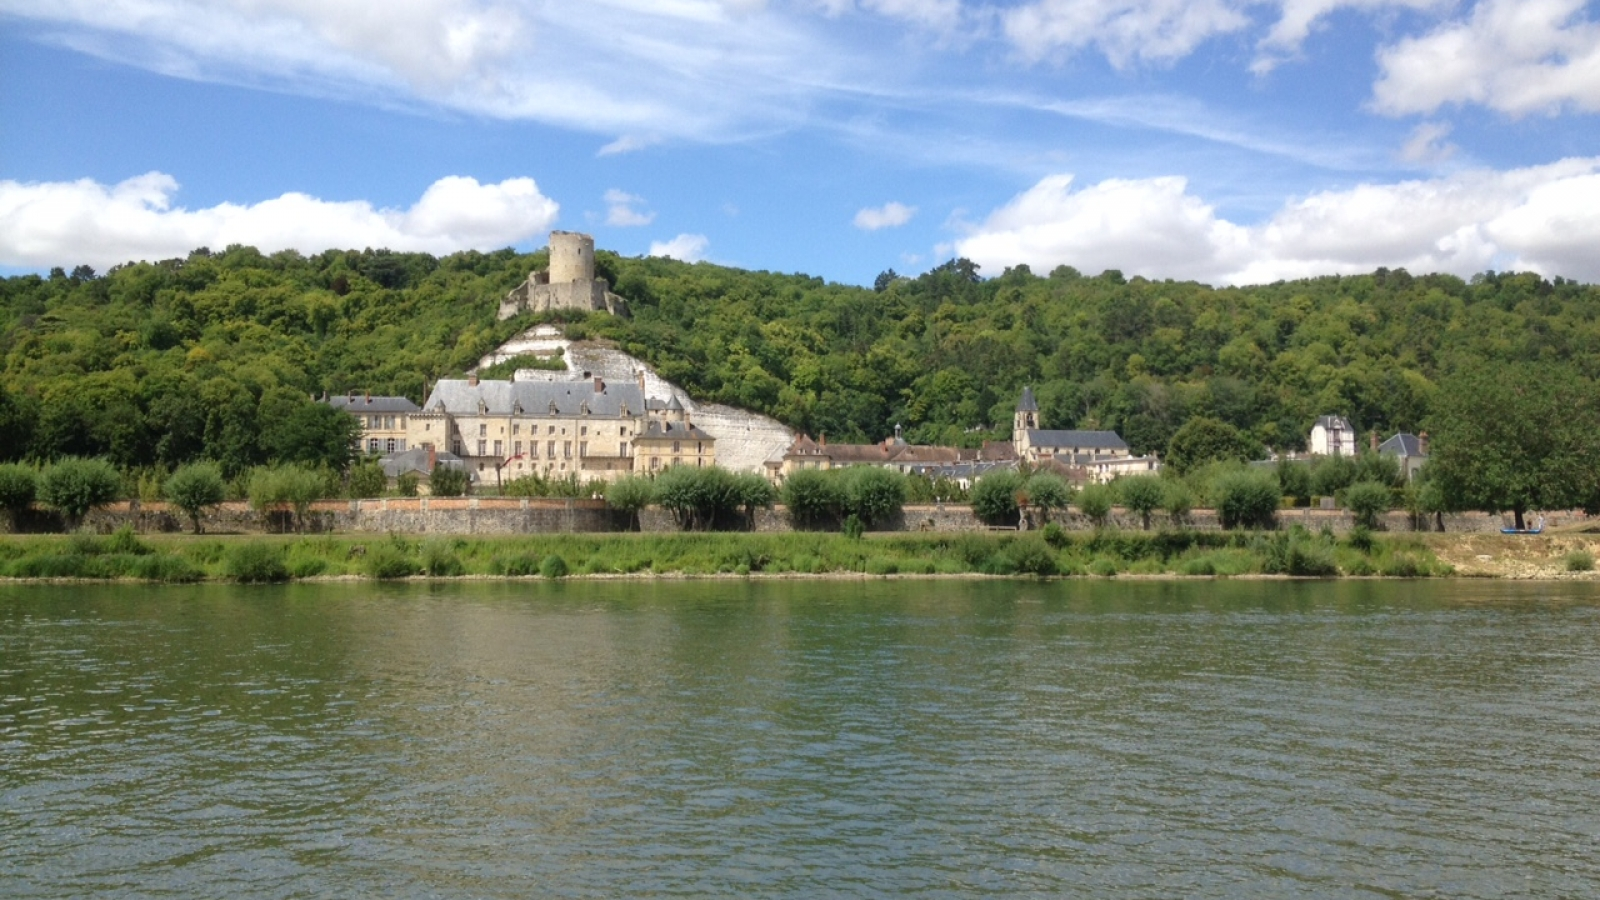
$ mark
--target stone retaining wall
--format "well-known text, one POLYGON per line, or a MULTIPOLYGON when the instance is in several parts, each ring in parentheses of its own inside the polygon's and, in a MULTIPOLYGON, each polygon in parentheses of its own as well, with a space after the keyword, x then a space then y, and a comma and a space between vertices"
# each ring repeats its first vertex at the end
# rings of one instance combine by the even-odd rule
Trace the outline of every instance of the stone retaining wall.
MULTIPOLYGON (((603 500, 579 500, 470 497, 466 498, 404 498, 351 501, 321 501, 310 506, 302 529, 308 532, 451 534, 500 534, 625 531, 630 527, 626 516, 608 509, 603 500)), ((91 513, 83 524, 93 531, 108 533, 128 523, 138 532, 176 532, 190 529, 188 518, 166 503, 117 503, 91 513)), ((977 519, 966 505, 907 505, 900 518, 876 530, 895 532, 954 532, 1016 529, 1014 525, 996 529, 977 519)), ((245 503, 226 503, 207 512, 201 523, 207 533, 273 533, 295 531, 292 511, 258 512, 245 503)), ((1326 525, 1340 534, 1354 525, 1350 513, 1343 510, 1293 509, 1279 511, 1280 528, 1298 524, 1314 532, 1326 525)), ((1504 525, 1501 516, 1479 513, 1445 514, 1444 532, 1495 533, 1504 525)), ((55 512, 35 508, 24 515, 21 530, 27 533, 62 532, 65 524, 55 512)), ((758 532, 779 533, 795 530, 784 507, 758 510, 752 527, 758 532)), ((642 531, 659 533, 679 530, 671 512, 654 506, 640 512, 642 531)), ((1182 522, 1186 528, 1215 531, 1221 527, 1212 510, 1196 510, 1182 522)), ((1052 514, 1051 519, 1071 531, 1092 530, 1093 524, 1074 510, 1052 514)), ((1592 521, 1582 512, 1545 513, 1545 524, 1551 528, 1592 521)), ((1413 531, 1408 515, 1392 511, 1382 519, 1382 529, 1391 532, 1413 531)), ((1143 526, 1138 516, 1117 508, 1109 520, 1116 527, 1136 531, 1143 526)), ((1171 517, 1161 512, 1152 516, 1151 528, 1172 527, 1171 517)), ((1045 525, 1044 517, 1031 513, 1027 528, 1036 529, 1045 525)), ((10 532, 9 522, 0 516, 0 532, 10 532)))

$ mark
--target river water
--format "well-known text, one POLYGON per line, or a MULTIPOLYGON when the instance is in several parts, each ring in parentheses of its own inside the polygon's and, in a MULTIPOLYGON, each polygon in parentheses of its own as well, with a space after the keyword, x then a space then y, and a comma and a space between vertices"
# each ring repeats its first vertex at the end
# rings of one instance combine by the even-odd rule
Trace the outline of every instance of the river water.
POLYGON ((275 587, 0 586, 0 895, 7 897, 1095 897, 1600 897, 1600 589, 1474 582, 720 582, 340 584, 275 587))

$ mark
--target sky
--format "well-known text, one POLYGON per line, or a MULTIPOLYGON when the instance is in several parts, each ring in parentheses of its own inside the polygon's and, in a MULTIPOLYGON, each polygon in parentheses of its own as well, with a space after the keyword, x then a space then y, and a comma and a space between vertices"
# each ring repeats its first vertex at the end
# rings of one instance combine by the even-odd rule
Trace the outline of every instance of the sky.
POLYGON ((915 275, 956 256, 972 259, 988 277, 1017 265, 1240 285, 1402 266, 1414 273, 1524 270, 1600 283, 1600 1, 1553 0, 277 0, 0 0, 0 274, 179 257, 200 246, 254 245, 264 251, 382 248, 433 253, 543 247, 552 228, 592 233, 599 248, 871 284, 885 269, 915 275))

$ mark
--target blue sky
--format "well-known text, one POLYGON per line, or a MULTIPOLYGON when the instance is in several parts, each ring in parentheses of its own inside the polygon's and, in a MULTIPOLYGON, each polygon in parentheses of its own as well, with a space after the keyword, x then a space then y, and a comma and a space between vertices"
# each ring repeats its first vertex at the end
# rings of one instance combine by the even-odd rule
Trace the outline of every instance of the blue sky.
POLYGON ((13 272, 181 256, 194 247, 249 243, 266 250, 383 247, 431 252, 541 246, 550 228, 593 232, 599 246, 628 255, 656 253, 866 284, 887 267, 910 275, 962 254, 994 276, 1015 263, 1239 284, 1403 265, 1414 272, 1524 269, 1600 282, 1600 4, 1574 0, 597 0, 582 3, 518 0, 0 0, 0 269, 13 272))

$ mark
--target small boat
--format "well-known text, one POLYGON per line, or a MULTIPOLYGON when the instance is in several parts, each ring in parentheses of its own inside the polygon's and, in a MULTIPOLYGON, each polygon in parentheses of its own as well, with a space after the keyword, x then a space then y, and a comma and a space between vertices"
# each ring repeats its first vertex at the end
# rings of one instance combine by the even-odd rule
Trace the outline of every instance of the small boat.
POLYGON ((1537 519, 1534 527, 1519 529, 1512 527, 1506 527, 1501 529, 1501 534, 1514 535, 1537 535, 1542 533, 1544 525, 1544 518, 1541 514, 1537 519))

